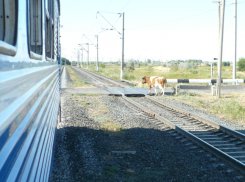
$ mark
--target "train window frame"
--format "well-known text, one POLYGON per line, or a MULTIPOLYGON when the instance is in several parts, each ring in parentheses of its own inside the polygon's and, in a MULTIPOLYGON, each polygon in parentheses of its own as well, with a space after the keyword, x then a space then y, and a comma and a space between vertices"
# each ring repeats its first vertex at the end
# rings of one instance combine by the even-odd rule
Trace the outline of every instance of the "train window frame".
POLYGON ((30 58, 38 60, 42 60, 43 54, 43 10, 43 4, 42 0, 28 0, 28 43, 29 55, 30 53, 30 58), (36 7, 36 11, 32 11, 35 9, 36 7))
POLYGON ((52 0, 45 0, 46 19, 45 24, 45 43, 46 47, 45 45, 46 60, 48 61, 52 61, 52 53, 53 55, 52 46, 53 39, 52 26, 53 18, 52 14, 53 6, 54 1, 52 0))
POLYGON ((17 35, 18 15, 18 0, 0 0, 0 2, 2 5, 2 9, 0 9, 0 18, 2 18, 1 24, 0 24, 2 28, 0 31, 2 35, 1 34, 0 41, 0 54, 3 54, 11 56, 15 56, 17 52, 16 44, 17 42, 17 35))

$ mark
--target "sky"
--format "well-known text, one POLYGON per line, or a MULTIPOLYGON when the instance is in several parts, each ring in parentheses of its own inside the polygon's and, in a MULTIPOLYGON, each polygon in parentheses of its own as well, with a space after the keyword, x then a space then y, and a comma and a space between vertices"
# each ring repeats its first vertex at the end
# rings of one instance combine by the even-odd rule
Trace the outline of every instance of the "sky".
MULTIPOLYGON (((90 61, 95 61, 97 54, 96 46, 97 42, 96 35, 98 35, 99 61, 119 61, 122 57, 122 41, 121 37, 122 31, 122 17, 119 13, 125 12, 124 22, 124 50, 125 60, 133 59, 143 61, 147 59, 164 61, 178 59, 182 60, 195 59, 206 61, 213 61, 213 58, 218 58, 218 4, 210 0, 201 1, 193 0, 168 0, 104 0, 75 0, 69 1, 65 0, 61 0, 61 36, 62 56, 77 62, 77 51, 82 48, 77 44, 84 44, 89 43, 94 45, 89 45, 89 57, 90 61), (113 28, 111 25, 116 29, 109 30, 113 28)), ((228 61, 233 62, 235 55, 235 21, 234 0, 226 0, 224 23, 223 56, 223 61, 228 61)), ((245 57, 245 0, 237 0, 237 62, 240 57, 245 57)), ((87 61, 87 52, 83 51, 83 60, 87 61)), ((87 51, 87 45, 83 45, 87 51)))

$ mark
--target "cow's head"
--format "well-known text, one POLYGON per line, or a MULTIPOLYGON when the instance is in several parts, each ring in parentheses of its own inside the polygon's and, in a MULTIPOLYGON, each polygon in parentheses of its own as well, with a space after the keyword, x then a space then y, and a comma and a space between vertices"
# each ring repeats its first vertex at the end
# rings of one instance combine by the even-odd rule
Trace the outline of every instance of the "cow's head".
POLYGON ((145 75, 142 79, 142 84, 147 83, 146 81, 146 77, 145 75))

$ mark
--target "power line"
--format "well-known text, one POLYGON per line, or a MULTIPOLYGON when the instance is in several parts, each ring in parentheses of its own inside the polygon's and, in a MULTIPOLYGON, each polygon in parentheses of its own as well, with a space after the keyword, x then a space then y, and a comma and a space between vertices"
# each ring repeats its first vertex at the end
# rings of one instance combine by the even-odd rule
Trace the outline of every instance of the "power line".
POLYGON ((104 10, 108 7, 113 0, 111 0, 107 5, 105 9, 104 10))
MULTIPOLYGON (((173 20, 159 23, 149 25, 138 27, 128 29, 126 30, 131 30, 135 29, 144 28, 148 27, 155 26, 167 23, 169 23, 180 20, 189 18, 200 15, 211 12, 217 10, 215 9, 213 10, 212 10, 201 13, 189 16, 186 17, 173 20)), ((225 5, 226 7, 234 5, 234 3, 230 3, 232 4, 225 5)), ((245 1, 240 1, 242 2, 238 2, 237 4, 245 3, 245 1)))
MULTIPOLYGON (((197 16, 208 13, 214 11, 216 11, 216 9, 214 9, 209 11, 208 11, 193 15, 181 18, 180 18, 173 20, 168 21, 154 24, 144 26, 138 27, 127 29, 128 30, 138 29, 143 28, 154 26, 161 25, 161 24, 170 23, 172 22, 181 20, 189 18, 196 16, 197 16)), ((232 5, 235 3, 232 3, 228 5, 224 5, 227 7, 232 5)), ((241 3, 240 4, 245 2, 245 1, 242 1, 237 3, 237 4, 241 3)))
POLYGON ((111 14, 117 14, 119 13, 111 12, 99 11, 99 12, 111 14))
POLYGON ((98 12, 96 15, 96 18, 101 28, 103 29, 103 28, 97 16, 98 12))
MULTIPOLYGON (((121 34, 109 21, 105 19, 103 15, 99 12, 96 13, 99 13, 102 17, 103 18, 104 18, 108 24, 110 24, 113 28, 115 30, 121 35, 121 34)), ((120 15, 121 17, 121 14, 120 15)))
MULTIPOLYGON (((133 0, 129 0, 127 4, 126 2, 126 5, 120 10, 118 11, 120 12, 133 0)), ((111 21, 113 21, 114 20, 116 16, 112 18, 111 21)))
POLYGON ((119 16, 115 23, 113 25, 114 27, 117 22, 121 17, 122 16, 119 16))
POLYGON ((92 26, 87 34, 89 34, 91 31, 96 21, 96 18, 92 26))
POLYGON ((126 30, 129 30, 136 29, 148 27, 155 26, 167 23, 170 23, 176 21, 185 19, 189 18, 203 14, 217 10, 215 9, 201 13, 189 16, 182 18, 177 19, 164 22, 154 24, 138 27, 133 28, 129 29, 126 30))
POLYGON ((118 12, 120 12, 133 0, 129 0, 128 3, 118 12))
POLYGON ((94 45, 95 45, 84 33, 83 36, 84 36, 94 45))

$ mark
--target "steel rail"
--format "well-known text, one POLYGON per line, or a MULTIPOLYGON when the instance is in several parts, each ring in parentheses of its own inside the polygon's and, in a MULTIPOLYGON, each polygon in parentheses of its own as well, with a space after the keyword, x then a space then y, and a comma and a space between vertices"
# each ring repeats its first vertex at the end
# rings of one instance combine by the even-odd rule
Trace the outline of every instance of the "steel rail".
POLYGON ((105 80, 110 81, 110 82, 120 86, 120 87, 129 88, 131 87, 129 87, 114 81, 110 79, 105 76, 102 76, 91 71, 86 70, 82 68, 79 68, 85 72, 89 73, 98 77, 105 80))
MULTIPOLYGON (((147 115, 151 116, 167 125, 172 129, 173 129, 195 143, 199 146, 213 154, 219 158, 229 163, 239 170, 244 174, 245 174, 245 164, 235 158, 224 152, 198 137, 182 128, 176 124, 163 117, 156 113, 146 108, 145 107, 129 98, 122 93, 118 91, 116 91, 122 94, 122 98, 147 113, 147 115)), ((195 119, 200 121, 216 129, 221 131, 226 134, 228 134, 245 142, 245 135, 236 131, 230 129, 224 126, 218 124, 214 122, 197 115, 169 104, 165 103, 154 98, 150 96, 144 94, 146 99, 147 98, 164 106, 172 109, 176 111, 189 117, 195 118, 195 119)), ((103 79, 105 79, 104 77, 100 76, 99 75, 86 70, 85 72, 95 75, 103 79)), ((121 84, 115 82, 109 79, 106 79, 106 80, 117 84, 121 86, 121 84)), ((126 86, 125 86, 123 87, 130 88, 126 86)))
MULTIPOLYGON (((111 88, 109 86, 103 83, 97 79, 90 75, 86 74, 85 75, 98 82, 108 88, 111 88)), ((77 69, 76 66, 75 69, 77 69)), ((79 71, 80 71, 80 70, 79 69, 79 71)))
POLYGON ((151 100, 159 103, 160 104, 173 109, 176 110, 181 113, 184 114, 189 115, 187 116, 192 117, 205 123, 217 129, 219 129, 223 131, 223 132, 231 135, 244 141, 245 143, 245 135, 243 134, 226 127, 222 125, 216 123, 216 122, 208 120, 208 119, 202 117, 192 113, 179 108, 170 104, 165 103, 150 96, 145 95, 145 97, 151 100))
MULTIPOLYGON (((213 154, 219 158, 229 163, 239 170, 244 174, 245 174, 245 164, 226 153, 217 148, 205 141, 200 138, 189 132, 165 118, 154 112, 148 109, 124 95, 122 95, 122 99, 123 98, 132 104, 141 109, 145 112, 148 113, 156 119, 162 122, 167 125, 172 129, 183 135, 195 143, 199 146, 213 154)), ((240 139, 244 141, 245 137, 245 135, 242 134, 225 127, 216 123, 196 115, 187 111, 181 109, 177 107, 167 104, 149 96, 146 96, 146 98, 149 98, 156 102, 157 102, 170 108, 176 110, 181 113, 184 114, 188 115, 189 117, 193 117, 210 125, 216 129, 218 129, 222 131, 240 139)))

